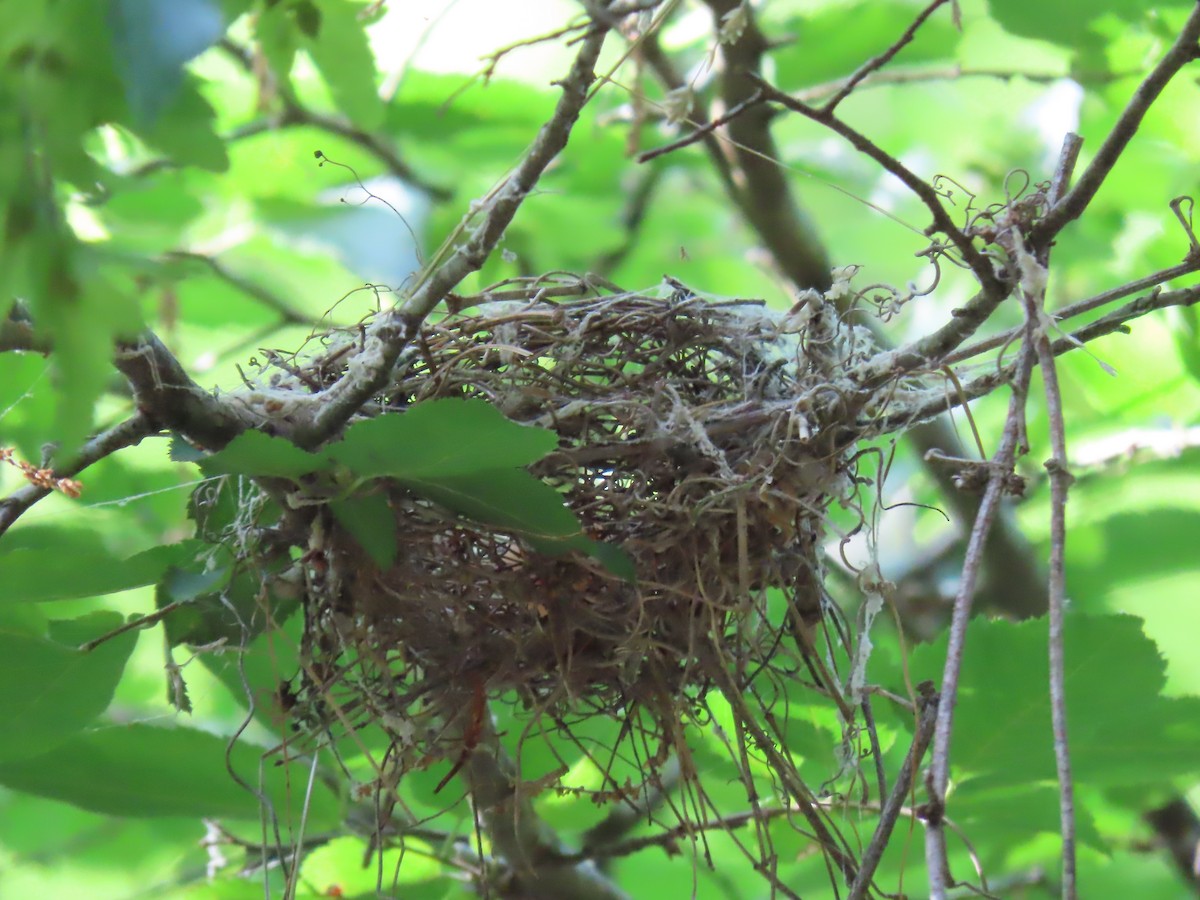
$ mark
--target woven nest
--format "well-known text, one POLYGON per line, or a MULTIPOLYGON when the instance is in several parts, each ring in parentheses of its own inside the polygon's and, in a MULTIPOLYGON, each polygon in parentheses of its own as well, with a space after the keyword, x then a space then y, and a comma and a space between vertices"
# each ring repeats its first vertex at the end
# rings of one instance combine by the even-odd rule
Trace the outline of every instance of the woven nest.
POLYGON ((820 615, 819 576, 814 552, 827 505, 847 484, 845 458, 834 450, 823 408, 855 357, 847 337, 829 328, 818 297, 803 323, 768 312, 759 301, 706 301, 678 287, 664 297, 624 294, 554 302, 536 298, 486 303, 423 327, 382 400, 381 409, 398 411, 433 398, 484 398, 513 421, 554 430, 559 447, 530 470, 560 491, 589 536, 625 551, 637 570, 632 584, 586 555, 544 556, 518 536, 463 519, 392 484, 386 488, 401 534, 402 550, 394 566, 380 571, 350 536, 331 528, 329 563, 336 593, 311 598, 306 614, 308 653, 341 673, 340 687, 378 722, 410 721, 416 703, 452 708, 472 692, 516 691, 525 703, 544 708, 586 700, 589 710, 618 710, 638 701, 651 707, 711 684, 712 666, 736 658, 764 660, 780 646, 780 630, 820 615), (783 589, 791 612, 775 629, 742 627, 767 587, 783 589))

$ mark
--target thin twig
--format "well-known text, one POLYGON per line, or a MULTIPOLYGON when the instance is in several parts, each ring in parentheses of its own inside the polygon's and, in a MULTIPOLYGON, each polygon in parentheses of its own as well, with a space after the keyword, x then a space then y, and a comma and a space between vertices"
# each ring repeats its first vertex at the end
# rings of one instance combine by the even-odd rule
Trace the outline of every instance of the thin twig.
POLYGON ((636 158, 637 163, 645 163, 700 141, 704 139, 717 129, 731 122, 749 108, 763 101, 762 91, 757 91, 750 96, 736 104, 719 117, 707 121, 702 125, 696 127, 691 133, 669 143, 639 154, 636 158))
MULTIPOLYGON (((1193 259, 1156 272, 1064 307, 1053 314, 1056 321, 1062 322, 1134 293, 1200 270, 1200 259, 1193 259)), ((954 351, 944 358, 945 365, 953 365, 990 350, 1010 344, 1022 334, 1024 326, 1018 326, 954 351)))
MULTIPOLYGON (((987 395, 1000 385, 1009 382, 1016 372, 1017 363, 997 367, 986 374, 964 382, 962 392, 930 391, 928 398, 896 404, 888 416, 871 423, 861 422, 871 434, 889 433, 959 406, 963 402, 987 395)), ((1100 337, 1116 332, 1128 332, 1127 323, 1150 312, 1175 306, 1190 307, 1200 303, 1200 285, 1171 292, 1153 291, 1074 331, 1050 343, 1055 356, 1080 349, 1086 344, 1100 337)))
POLYGON ((841 101, 848 97, 863 80, 880 69, 895 57, 897 53, 912 41, 918 29, 936 9, 945 4, 949 0, 933 0, 914 20, 894 43, 884 52, 865 63, 848 78, 845 83, 821 109, 831 117, 841 101))
MULTIPOLYGON (((55 474, 60 477, 72 477, 96 462, 116 452, 138 444, 146 437, 158 431, 158 426, 144 413, 138 412, 129 418, 87 441, 67 465, 55 468, 55 474)), ((53 491, 29 484, 16 490, 9 496, 0 501, 0 536, 9 529, 23 513, 53 491)))
POLYGON ((873 141, 823 108, 819 109, 801 101, 751 73, 750 78, 759 85, 768 100, 778 104, 828 128, 848 141, 856 150, 872 159, 902 182, 928 209, 933 220, 933 228, 946 235, 982 287, 982 294, 998 303, 1008 292, 993 270, 992 263, 973 243, 971 238, 953 222, 933 187, 873 141))
POLYGON ((880 818, 870 843, 862 855, 859 871, 850 888, 849 900, 863 900, 867 897, 874 874, 915 781, 917 771, 931 740, 937 719, 938 701, 936 693, 922 697, 918 722, 911 745, 897 777, 895 785, 882 808, 880 818))
POLYGON ((929 800, 926 818, 926 855, 932 900, 944 900, 947 885, 945 836, 943 826, 946 792, 949 784, 950 750, 954 709, 975 588, 979 578, 987 535, 998 512, 1000 501, 1017 454, 1021 420, 1035 355, 1032 349, 1024 349, 1021 354, 1017 376, 1013 386, 1005 428, 1000 445, 990 463, 991 471, 978 514, 970 534, 948 634, 947 654, 940 689, 931 765, 927 777, 929 800))
POLYGON ((595 79, 594 67, 608 30, 606 26, 596 25, 584 39, 571 71, 561 84, 563 93, 550 120, 545 124, 518 168, 485 199, 486 211, 468 239, 443 260, 434 259, 426 277, 401 306, 378 317, 368 330, 362 351, 345 376, 326 391, 311 398, 311 421, 298 425, 294 438, 302 446, 316 446, 331 437, 364 403, 387 383, 396 360, 428 314, 463 278, 480 268, 491 254, 526 197, 533 191, 542 173, 564 148, 589 94, 588 90, 595 79))
POLYGON ((165 254, 167 259, 199 262, 206 266, 217 278, 257 301, 279 315, 284 323, 308 326, 313 326, 319 323, 319 318, 304 314, 297 310, 283 298, 252 280, 230 270, 219 260, 212 256, 192 251, 175 250, 165 254))
MULTIPOLYGON (((941 82, 969 78, 988 78, 1003 81, 1020 79, 1039 84, 1050 84, 1073 78, 1067 72, 1028 71, 1016 69, 995 69, 966 67, 959 64, 949 66, 912 68, 872 73, 857 86, 858 91, 878 87, 941 82)), ((844 86, 848 79, 843 78, 799 90, 792 95, 807 103, 818 103, 836 93, 844 86)), ((1106 84, 1127 76, 1131 73, 1114 72, 1102 75, 1073 79, 1085 84, 1106 84)))
POLYGON ((1035 226, 1030 237, 1030 245, 1036 247, 1047 246, 1066 224, 1077 218, 1084 212, 1140 126, 1145 114, 1171 80, 1184 66, 1200 57, 1200 5, 1196 5, 1170 49, 1140 85, 1102 144, 1095 157, 1080 177, 1076 185, 1035 226))

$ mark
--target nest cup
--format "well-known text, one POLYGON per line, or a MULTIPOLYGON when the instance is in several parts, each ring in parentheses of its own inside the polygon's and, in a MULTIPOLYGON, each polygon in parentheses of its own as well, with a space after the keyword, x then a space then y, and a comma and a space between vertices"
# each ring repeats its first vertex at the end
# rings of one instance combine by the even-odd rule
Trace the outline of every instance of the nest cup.
MULTIPOLYGON (((518 423, 553 429, 559 446, 532 470, 560 491, 590 537, 620 547, 636 565, 637 583, 622 580, 582 553, 557 558, 536 552, 520 538, 461 518, 392 484, 387 489, 403 546, 395 564, 385 571, 374 566, 349 535, 334 540, 330 561, 343 591, 322 610, 309 610, 309 626, 326 634, 310 643, 374 662, 370 706, 395 714, 428 690, 511 689, 540 705, 585 697, 602 708, 679 692, 705 680, 705 667, 730 640, 750 640, 738 625, 766 587, 782 588, 804 618, 820 608, 813 551, 827 505, 843 481, 844 459, 823 450, 817 401, 829 388, 830 374, 808 347, 814 328, 767 311, 759 301, 707 301, 677 287, 664 297, 624 294, 552 302, 536 298, 487 303, 427 325, 397 367, 384 407, 395 411, 432 398, 483 398, 518 423)), ((755 629, 757 647, 735 647, 738 655, 764 656, 779 639, 755 629)))

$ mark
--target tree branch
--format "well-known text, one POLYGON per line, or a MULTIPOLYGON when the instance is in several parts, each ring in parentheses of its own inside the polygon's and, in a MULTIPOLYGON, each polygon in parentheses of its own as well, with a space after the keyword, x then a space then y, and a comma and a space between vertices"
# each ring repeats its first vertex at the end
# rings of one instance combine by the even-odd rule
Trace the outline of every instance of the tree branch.
POLYGON ((136 341, 119 343, 113 362, 130 383, 139 412, 155 423, 157 428, 169 428, 179 432, 197 445, 206 449, 219 449, 247 428, 260 424, 266 418, 258 415, 247 405, 238 408, 220 399, 194 382, 180 363, 153 333, 146 331, 136 341))
POLYGON ((302 446, 314 447, 333 436, 369 398, 381 390, 389 380, 393 365, 426 316, 464 278, 481 267, 500 240, 524 200, 534 188, 543 172, 565 147, 595 79, 594 67, 607 33, 607 25, 595 25, 582 42, 582 46, 566 79, 561 83, 563 93, 552 117, 542 128, 526 156, 511 175, 485 198, 486 212, 467 240, 439 264, 435 263, 407 300, 398 307, 380 315, 367 331, 364 347, 344 376, 328 390, 310 399, 311 420, 294 429, 293 439, 302 446))
POLYGON ((933 0, 930 4, 923 9, 897 40, 885 51, 861 66, 855 71, 823 106, 822 111, 831 116, 841 101, 848 97, 863 80, 883 67, 905 46, 911 42, 915 36, 916 32, 932 13, 949 0, 933 0))
POLYGON ((743 113, 730 119, 725 126, 730 142, 731 154, 740 177, 734 184, 736 202, 786 276, 801 289, 825 290, 831 285, 831 263, 815 225, 796 201, 787 181, 787 174, 778 163, 780 152, 770 129, 772 110, 758 103, 757 73, 761 72, 762 58, 770 46, 758 26, 748 4, 743 5, 740 0, 704 0, 717 21, 739 8, 746 18, 745 27, 737 38, 721 47, 725 64, 721 76, 721 99, 726 110, 744 109, 743 113))
MULTIPOLYGON (((54 470, 56 476, 69 478, 81 472, 94 463, 118 451, 138 444, 146 437, 158 431, 158 426, 144 413, 138 412, 128 419, 94 437, 85 444, 69 463, 54 470)), ((7 531, 23 513, 53 491, 30 484, 17 489, 8 497, 0 501, 0 535, 7 531)))
POLYGON ((897 777, 896 783, 881 811, 880 820, 869 844, 862 856, 859 870, 850 888, 849 900, 866 900, 874 874, 915 781, 918 769, 930 743, 937 719, 938 696, 932 692, 922 697, 917 725, 912 743, 897 777))
MULTIPOLYGON (((1116 332, 1127 332, 1126 323, 1156 310, 1176 306, 1193 306, 1200 302, 1200 285, 1171 292, 1154 291, 1050 343, 1055 357, 1079 348, 1097 338, 1116 332)), ((867 431, 872 434, 889 433, 959 406, 965 402, 989 394, 999 386, 1010 381, 1015 371, 1015 364, 1002 365, 987 374, 964 383, 962 392, 949 395, 940 391, 926 399, 905 404, 894 410, 892 414, 868 427, 867 431)))
POLYGON ((949 783, 950 744, 959 677, 974 594, 983 559, 983 551, 988 533, 999 511, 1000 503, 1020 447, 1024 408, 1035 355, 1032 347, 1025 347, 1021 353, 1002 439, 996 453, 987 465, 990 471, 980 510, 971 531, 954 605, 948 640, 933 741, 933 756, 926 780, 929 798, 926 813, 926 857, 932 900, 944 900, 947 880, 944 824, 946 795, 949 783))
POLYGON ((284 323, 307 326, 317 325, 320 321, 315 317, 306 315, 298 311, 278 295, 253 281, 231 270, 215 257, 192 251, 177 250, 167 252, 164 257, 170 260, 191 261, 203 264, 218 278, 278 314, 284 323))
POLYGON ((1030 245, 1036 248, 1047 246, 1066 224, 1079 217, 1088 206, 1138 129, 1147 111, 1173 77, 1187 64, 1200 57, 1200 5, 1196 5, 1173 45, 1138 88, 1104 141, 1095 157, 1074 186, 1034 227, 1030 236, 1030 245))
POLYGON ((515 766, 500 744, 489 720, 484 722, 484 734, 478 746, 472 751, 461 772, 496 854, 506 860, 519 897, 578 898, 582 900, 628 900, 628 896, 587 861, 569 865, 560 864, 567 852, 549 827, 538 816, 529 798, 521 789, 515 766))
POLYGON ((927 208, 933 220, 932 230, 944 233, 981 285, 981 295, 992 304, 988 312, 1007 295, 1007 289, 995 273, 991 262, 973 243, 971 237, 955 225, 932 186, 864 135, 823 108, 818 109, 780 90, 759 77, 751 75, 751 80, 761 87, 767 99, 825 126, 848 141, 856 150, 872 159, 907 186, 927 208))

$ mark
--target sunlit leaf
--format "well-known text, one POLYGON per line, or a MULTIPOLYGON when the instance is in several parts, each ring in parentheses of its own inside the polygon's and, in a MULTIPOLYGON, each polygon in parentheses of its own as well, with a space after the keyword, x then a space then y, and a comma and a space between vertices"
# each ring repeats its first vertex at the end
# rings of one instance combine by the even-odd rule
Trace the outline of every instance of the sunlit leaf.
MULTIPOLYGON (((1193 750, 1200 740, 1200 698, 1163 697, 1164 663, 1152 641, 1144 635, 1139 619, 1129 616, 1073 616, 1069 617, 1065 631, 1066 693, 1074 776, 1091 785, 1154 784, 1168 777, 1200 773, 1200 761, 1193 750)), ((1013 785, 1055 778, 1048 688, 1048 653, 1045 621, 1017 622, 975 620, 968 632, 955 719, 953 763, 966 775, 986 775, 1013 785)), ((944 640, 915 648, 910 661, 913 679, 940 679, 944 640)))

